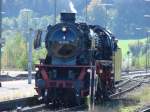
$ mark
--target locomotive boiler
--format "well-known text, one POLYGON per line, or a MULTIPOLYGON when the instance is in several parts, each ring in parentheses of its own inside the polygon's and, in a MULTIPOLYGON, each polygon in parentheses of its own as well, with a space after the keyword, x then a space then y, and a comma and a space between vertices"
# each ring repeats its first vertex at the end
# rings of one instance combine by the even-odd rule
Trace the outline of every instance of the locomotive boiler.
MULTIPOLYGON (((47 33, 45 39, 45 47, 47 51, 47 56, 43 59, 41 59, 40 64, 35 65, 36 67, 35 84, 38 94, 44 101, 47 105, 50 102, 56 103, 60 103, 77 104, 79 105, 84 102, 85 98, 89 95, 95 99, 100 100, 108 99, 110 95, 115 92, 115 82, 119 80, 120 75, 121 63, 121 51, 118 47, 117 42, 114 36, 104 28, 98 25, 89 25, 86 23, 75 23, 75 13, 61 13, 61 22, 54 25, 49 25, 47 28, 47 33)), ((39 40, 40 40, 38 35, 34 42, 35 49, 39 40)))

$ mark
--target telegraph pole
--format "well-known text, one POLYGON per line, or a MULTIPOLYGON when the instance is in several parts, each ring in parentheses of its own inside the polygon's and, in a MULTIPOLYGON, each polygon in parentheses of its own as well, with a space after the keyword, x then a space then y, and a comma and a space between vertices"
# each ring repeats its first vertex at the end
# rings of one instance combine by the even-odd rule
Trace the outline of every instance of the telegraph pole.
MULTIPOLYGON (((140 53, 138 53, 138 69, 140 69, 140 53)), ((138 38, 138 49, 140 49, 140 42, 138 38)))
POLYGON ((57 11, 57 0, 54 0, 54 24, 56 24, 57 11))
POLYGON ((28 40, 28 44, 29 42, 28 47, 28 70, 29 78, 29 82, 27 83, 31 84, 32 80, 32 31, 34 30, 30 29, 29 30, 29 35, 30 33, 28 40))
MULTIPOLYGON (((137 32, 139 35, 139 36, 143 36, 141 35, 142 31, 141 33, 142 28, 140 27, 136 27, 138 28, 135 28, 137 32)), ((137 62, 138 64, 137 70, 138 69, 140 69, 140 54, 139 52, 137 56, 138 58, 137 62)), ((140 49, 140 42, 138 38, 138 49, 140 49)))
POLYGON ((85 22, 87 22, 87 17, 88 19, 87 14, 87 0, 85 0, 86 4, 85 2, 86 6, 85 13, 85 22))
MULTIPOLYGON (((148 44, 148 49, 150 49, 149 45, 150 46, 149 44, 150 40, 149 36, 150 30, 147 31, 148 44)), ((147 59, 148 63, 148 71, 150 66, 149 64, 149 60, 150 56, 148 51, 147 57, 148 55, 148 61, 147 59)))
POLYGON ((148 62, 148 32, 145 33, 147 33, 146 44, 146 58, 145 56, 146 60, 144 61, 146 61, 145 70, 146 68, 146 72, 147 74, 148 62))
POLYGON ((31 34, 31 29, 29 29, 29 13, 32 11, 29 9, 24 9, 23 12, 25 13, 26 21, 26 34, 25 32, 26 36, 26 42, 27 40, 26 45, 28 57, 28 84, 31 84, 32 82, 32 38, 30 34, 31 34))
MULTIPOLYGON (((147 72, 147 71, 149 64, 148 60, 149 61, 148 57, 149 59, 148 48, 149 45, 148 44, 149 42, 149 41, 148 37, 149 39, 148 34, 149 31, 146 30, 146 55, 145 59, 146 57, 145 62, 146 60, 145 64, 146 74, 147 72)), ((149 14, 147 14, 143 16, 145 17, 143 18, 150 18, 150 15, 149 14)), ((150 0, 145 0, 145 2, 150 2, 150 0)), ((149 29, 149 28, 148 27, 148 29, 149 29)))
MULTIPOLYGON (((2 35, 2 0, 0 0, 0 40, 3 38, 1 37, 2 35)), ((1 74, 1 51, 2 43, 0 43, 0 76, 1 74)))
POLYGON ((129 70, 130 66, 130 58, 129 60, 130 51, 127 51, 128 61, 128 74, 129 76, 129 72, 130 68, 129 70))

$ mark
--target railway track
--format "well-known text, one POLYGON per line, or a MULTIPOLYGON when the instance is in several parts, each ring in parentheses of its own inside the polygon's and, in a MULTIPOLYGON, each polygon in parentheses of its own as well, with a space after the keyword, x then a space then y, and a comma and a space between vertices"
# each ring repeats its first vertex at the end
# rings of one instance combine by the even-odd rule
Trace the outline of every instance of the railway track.
POLYGON ((25 107, 23 108, 19 107, 13 111, 22 112, 38 112, 45 111, 43 112, 47 111, 50 112, 48 111, 52 112, 50 111, 55 112, 64 112, 77 111, 81 111, 82 109, 82 111, 87 110, 88 110, 87 106, 88 107, 87 105, 83 105, 70 107, 60 107, 56 109, 57 108, 53 108, 49 106, 48 107, 44 105, 46 104, 39 104, 41 105, 31 106, 25 107))
POLYGON ((118 84, 114 86, 117 88, 123 87, 122 86, 127 84, 127 83, 131 81, 131 79, 123 79, 125 80, 121 82, 118 84))
MULTIPOLYGON (((131 91, 140 86, 141 86, 142 82, 139 82, 137 83, 132 86, 127 88, 127 86, 130 86, 128 85, 125 86, 126 89, 122 90, 118 90, 118 92, 112 95, 110 95, 110 98, 114 98, 119 96, 119 97, 124 94, 131 91)), ((132 84, 132 83, 131 82, 131 84, 132 84)))
MULTIPOLYGON (((23 109, 22 108, 22 112, 26 112, 39 111, 39 112, 44 110, 45 111, 53 111, 58 112, 62 112, 66 111, 64 112, 77 111, 81 111, 88 110, 87 106, 83 105, 71 107, 65 108, 67 107, 61 107, 58 109, 54 109, 46 108, 45 105, 38 105, 40 106, 27 107, 23 109)), ((136 78, 136 80, 127 79, 127 80, 123 82, 119 85, 116 87, 118 88, 122 87, 124 89, 123 91, 119 91, 119 92, 110 96, 110 98, 114 99, 115 98, 119 96, 119 97, 124 94, 131 91, 140 86, 142 86, 140 85, 144 82, 142 81, 139 82, 139 79, 138 82, 136 78)))
POLYGON ((150 112, 150 108, 145 108, 147 109, 143 109, 142 111, 139 112, 150 112))
POLYGON ((29 105, 31 105, 31 106, 40 104, 40 102, 38 101, 36 96, 34 96, 32 97, 24 98, 20 99, 10 100, 8 101, 0 102, 0 112, 3 111, 9 111, 17 109, 17 107, 25 107, 29 105))
POLYGON ((150 112, 150 104, 148 105, 149 104, 146 105, 142 108, 136 111, 137 112, 150 112))
MULTIPOLYGON (((10 101, 2 102, 0 102, 0 111, 6 111, 17 110, 21 112, 30 112, 37 111, 35 112, 46 111, 54 111, 58 112, 69 111, 67 112, 71 111, 84 110, 88 108, 85 108, 85 105, 76 106, 72 107, 60 107, 57 109, 52 109, 46 108, 46 106, 45 105, 40 103, 37 99, 37 97, 31 97, 29 98, 19 99, 10 101)), ((119 96, 119 97, 124 94, 134 90, 136 88, 140 86, 144 83, 150 83, 150 77, 149 80, 147 78, 143 77, 144 78, 138 77, 133 77, 135 78, 130 79, 132 78, 126 78, 125 81, 122 82, 117 85, 116 86, 117 90, 118 88, 118 92, 110 96, 110 98, 114 99, 119 96), (120 89, 121 88, 123 89, 120 89)), ((140 111, 143 112, 149 112, 146 110, 144 111, 140 111)))
POLYGON ((127 79, 121 83, 117 85, 116 84, 117 91, 118 92, 112 95, 110 95, 110 98, 114 98, 122 95, 126 93, 131 91, 140 86, 144 83, 150 84, 150 78, 146 76, 140 77, 134 76, 136 77, 131 78, 133 79, 129 78, 127 79))
POLYGON ((20 112, 31 112, 36 111, 36 112, 40 111, 38 112, 45 110, 46 108, 44 104, 39 104, 41 105, 31 106, 33 107, 30 106, 22 108, 21 107, 17 108, 17 111, 20 112))
POLYGON ((150 72, 150 70, 147 70, 148 71, 146 72, 146 70, 132 70, 132 71, 127 72, 129 71, 124 71, 123 70, 122 75, 125 75, 130 74, 128 75, 140 74, 147 73, 150 72))

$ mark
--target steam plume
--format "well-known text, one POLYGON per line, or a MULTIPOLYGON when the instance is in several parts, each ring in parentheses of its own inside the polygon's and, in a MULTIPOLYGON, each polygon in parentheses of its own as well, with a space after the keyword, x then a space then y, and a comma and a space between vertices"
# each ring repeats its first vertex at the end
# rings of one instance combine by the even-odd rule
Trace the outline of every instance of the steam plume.
POLYGON ((76 13, 77 13, 77 11, 74 6, 73 2, 70 0, 69 1, 69 5, 71 12, 76 13))
POLYGON ((103 1, 101 0, 91 0, 91 1, 87 7, 88 12, 89 11, 93 10, 94 7, 98 5, 96 4, 99 4, 103 1))

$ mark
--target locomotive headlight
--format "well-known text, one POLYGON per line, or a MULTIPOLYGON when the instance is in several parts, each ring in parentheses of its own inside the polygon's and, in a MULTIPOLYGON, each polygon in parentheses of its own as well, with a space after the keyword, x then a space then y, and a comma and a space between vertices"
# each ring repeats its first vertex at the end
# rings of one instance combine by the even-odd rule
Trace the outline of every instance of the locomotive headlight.
POLYGON ((113 76, 109 78, 112 80, 115 78, 113 76))
POLYGON ((40 69, 37 67, 36 66, 35 71, 38 71, 40 69))
POLYGON ((87 72, 90 73, 93 71, 91 69, 87 69, 87 72))
POLYGON ((101 69, 100 68, 99 73, 103 73, 103 70, 101 69))
POLYGON ((65 32, 67 31, 66 27, 62 27, 62 31, 65 32))
POLYGON ((114 70, 112 70, 111 72, 113 75, 114 71, 114 70))

